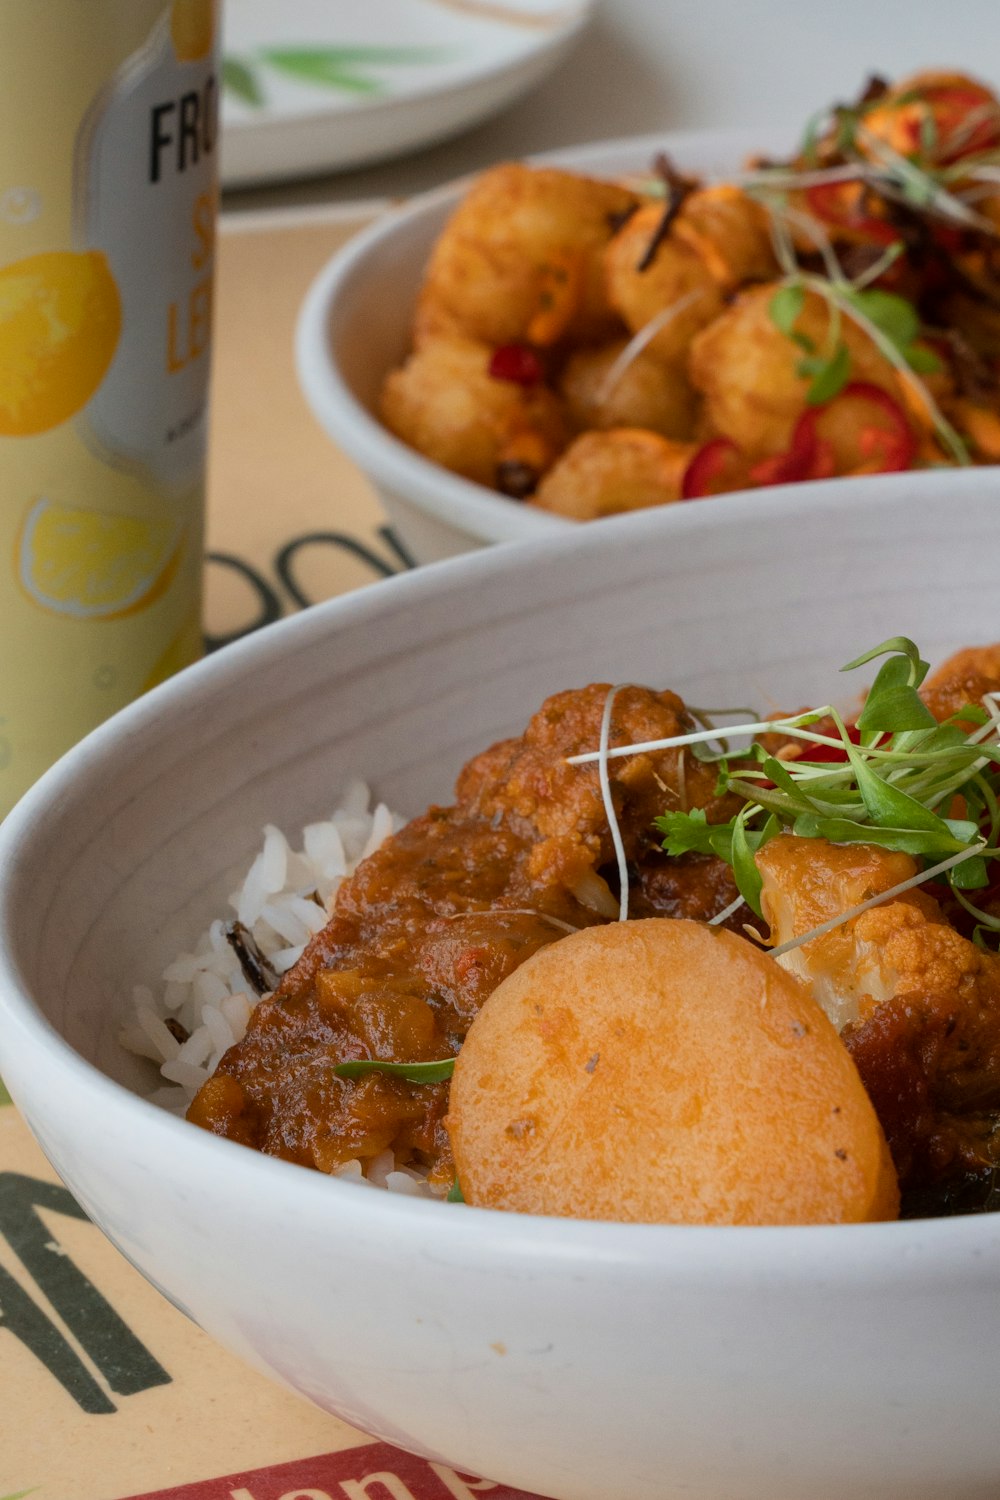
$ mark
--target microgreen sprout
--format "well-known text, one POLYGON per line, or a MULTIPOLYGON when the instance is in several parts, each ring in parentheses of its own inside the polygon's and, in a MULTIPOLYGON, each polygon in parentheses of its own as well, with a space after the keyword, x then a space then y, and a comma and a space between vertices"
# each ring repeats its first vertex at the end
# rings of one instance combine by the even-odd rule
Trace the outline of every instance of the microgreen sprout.
POLYGON ((425 1062, 395 1063, 378 1059, 357 1059, 344 1062, 335 1066, 332 1072, 338 1077, 349 1080, 363 1078, 374 1073, 380 1074, 417 1084, 430 1084, 450 1080, 454 1069, 455 1057, 425 1062))
POLYGON ((628 369, 662 329, 674 321, 691 306, 704 296, 704 292, 696 289, 663 308, 638 330, 621 351, 608 369, 596 393, 597 404, 601 404, 607 401, 628 369))
MULTIPOLYGON (((986 694, 981 705, 968 705, 939 723, 918 693, 929 669, 912 640, 898 635, 847 663, 844 672, 880 662, 860 715, 850 727, 832 704, 789 717, 701 728, 659 740, 609 748, 604 731, 600 750, 571 757, 571 764, 599 762, 605 778, 610 758, 686 748, 719 767, 718 794, 733 793, 744 799, 740 811, 726 823, 709 823, 703 809, 669 811, 655 821, 668 855, 713 854, 730 864, 742 900, 761 916, 761 878, 755 861, 759 849, 781 831, 842 844, 868 844, 911 855, 922 865, 917 875, 875 899, 880 902, 927 880, 943 880, 980 926, 979 942, 1000 931, 1000 919, 978 907, 968 893, 990 886, 989 862, 1000 856, 1000 694, 986 694), (759 737, 777 735, 798 746, 777 755, 759 737), (752 742, 739 752, 728 748, 728 740, 752 742)), ((836 918, 833 925, 849 920, 874 901, 836 918)), ((713 919, 722 922, 738 908, 733 903, 713 919)), ((815 931, 795 940, 796 946, 816 935, 815 931)))
MULTIPOLYGON (((771 302, 771 315, 774 320, 774 303, 780 292, 791 289, 812 290, 826 301, 831 311, 831 326, 840 326, 834 320, 846 315, 864 332, 899 374, 908 388, 923 406, 942 443, 957 464, 968 465, 971 461, 965 441, 944 415, 919 373, 940 368, 936 356, 915 342, 919 329, 919 319, 914 308, 903 298, 874 287, 859 288, 847 281, 837 281, 801 271, 785 278, 771 302)), ((829 384, 831 378, 824 364, 819 370, 829 384)), ((810 391, 810 400, 817 401, 810 391)), ((831 399, 827 394, 821 400, 831 399)))
POLYGON ((611 716, 616 695, 627 684, 620 684, 610 689, 606 698, 602 716, 598 757, 599 780, 605 812, 610 830, 618 867, 620 888, 619 905, 619 921, 626 921, 628 917, 629 899, 629 879, 626 855, 612 794, 608 769, 611 716))

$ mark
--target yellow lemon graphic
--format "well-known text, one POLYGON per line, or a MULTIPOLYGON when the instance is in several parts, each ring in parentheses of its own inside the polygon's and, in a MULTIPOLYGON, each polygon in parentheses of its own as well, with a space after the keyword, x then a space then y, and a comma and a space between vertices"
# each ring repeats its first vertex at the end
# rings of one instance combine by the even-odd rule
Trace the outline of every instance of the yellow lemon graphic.
POLYGON ((23 523, 17 547, 17 568, 21 585, 36 604, 54 613, 79 619, 107 620, 131 614, 149 606, 167 590, 177 571, 184 546, 180 523, 168 518, 149 519, 70 507, 42 498, 31 507, 23 523))
POLYGON ((173 0, 171 12, 171 36, 176 58, 181 62, 195 61, 205 57, 212 48, 215 31, 215 0, 173 0))
POLYGON ((200 614, 196 612, 188 619, 154 666, 142 687, 143 692, 148 691, 179 671, 200 658, 203 653, 203 641, 200 614))
POLYGON ((0 267, 0 436, 34 435, 61 424, 86 404, 101 383, 113 357, 121 331, 121 301, 116 283, 102 252, 57 252, 41 253, 0 267))

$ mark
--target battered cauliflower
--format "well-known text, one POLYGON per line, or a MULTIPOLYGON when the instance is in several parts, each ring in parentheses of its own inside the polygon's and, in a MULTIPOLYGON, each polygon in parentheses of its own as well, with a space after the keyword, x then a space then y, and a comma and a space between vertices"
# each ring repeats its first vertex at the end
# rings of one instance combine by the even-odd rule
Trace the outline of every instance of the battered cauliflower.
MULTIPOLYGON (((1000 958, 979 949, 947 922, 937 901, 918 888, 871 910, 776 960, 811 984, 814 994, 841 1031, 878 1112, 901 1178, 942 1176, 956 1169, 973 1171, 1000 1159, 1000 1141, 992 1141, 1000 1099, 1000 958)), ((914 859, 870 846, 841 846, 783 835, 767 844, 756 857, 763 879, 762 906, 778 945, 916 874, 914 859)))
MULTIPOLYGON (((770 308, 778 285, 769 283, 740 294, 732 305, 699 333, 692 343, 689 370, 692 385, 705 396, 705 421, 711 432, 729 438, 750 456, 767 456, 787 452, 796 423, 807 407, 808 379, 798 372, 803 352, 775 323, 770 308)), ((838 335, 850 354, 851 379, 877 386, 899 402, 901 389, 892 365, 853 320, 843 318, 838 335)), ((817 292, 807 292, 794 330, 821 351, 832 345, 834 328, 830 306, 817 292)), ((856 449, 856 437, 848 446, 856 449)))
POLYGON ((921 695, 935 718, 942 721, 969 704, 979 705, 986 692, 1000 692, 1000 643, 968 648, 958 651, 928 677, 923 686, 921 695))
POLYGON ((542 383, 527 387, 489 375, 490 349, 473 341, 441 338, 425 344, 387 378, 381 397, 381 414, 388 428, 419 451, 453 471, 521 498, 528 494, 565 445, 569 434, 559 398, 542 383))
POLYGON ((601 255, 619 222, 637 203, 636 195, 615 184, 556 170, 506 162, 478 177, 442 232, 431 256, 422 301, 423 318, 461 329, 467 336, 497 345, 522 341, 542 346, 553 344, 567 334, 576 342, 597 341, 614 333, 615 320, 605 291, 601 255))
POLYGON ((666 364, 645 350, 631 357, 622 369, 615 368, 628 344, 623 338, 596 349, 579 350, 566 364, 558 384, 572 421, 579 430, 606 430, 610 428, 642 428, 670 439, 683 440, 693 437, 695 418, 695 397, 682 368, 666 364))
POLYGON ((695 450, 695 444, 673 441, 641 428, 623 428, 586 432, 577 438, 544 477, 532 502, 538 507, 581 521, 679 501, 685 471, 695 450))

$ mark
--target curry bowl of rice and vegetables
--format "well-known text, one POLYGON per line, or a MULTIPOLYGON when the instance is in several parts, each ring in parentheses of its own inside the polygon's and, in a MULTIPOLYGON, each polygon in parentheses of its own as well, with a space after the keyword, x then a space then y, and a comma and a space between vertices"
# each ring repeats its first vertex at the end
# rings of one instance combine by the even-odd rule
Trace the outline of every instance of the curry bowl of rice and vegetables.
POLYGON ((990 470, 819 482, 792 522, 779 492, 665 518, 653 513, 428 569, 332 602, 238 644, 159 689, 96 732, 43 779, 0 829, 0 1068, 31 1130, 90 1216, 158 1288, 229 1348, 365 1431, 517 1491, 565 1500, 875 1496, 981 1498, 1000 1484, 1000 1451, 990 1418, 1000 1324, 1000 610, 994 574, 1000 515, 990 470))

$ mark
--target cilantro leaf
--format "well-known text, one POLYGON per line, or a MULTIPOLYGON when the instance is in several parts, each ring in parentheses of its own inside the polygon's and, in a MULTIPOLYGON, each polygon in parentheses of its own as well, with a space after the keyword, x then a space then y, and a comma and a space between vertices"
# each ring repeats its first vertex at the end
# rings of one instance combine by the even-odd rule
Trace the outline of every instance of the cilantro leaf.
POLYGON ((805 293, 803 286, 799 283, 795 282, 781 286, 773 295, 768 306, 769 316, 779 331, 787 336, 792 337, 795 324, 804 307, 805 293))
POLYGON ((797 371, 800 375, 813 378, 805 396, 809 406, 824 405, 840 393, 849 380, 851 372, 851 356, 846 344, 841 340, 830 359, 818 361, 812 359, 800 361, 797 371))
POLYGON ((918 312, 911 302, 899 295, 876 287, 872 287, 859 291, 844 292, 847 300, 885 335, 899 350, 906 350, 920 334, 920 320, 918 312))
POLYGON ((413 1063, 396 1063, 374 1059, 360 1059, 348 1061, 335 1066, 333 1070, 335 1076, 346 1079, 354 1079, 364 1077, 374 1072, 383 1074, 417 1084, 432 1084, 450 1079, 454 1069, 455 1057, 445 1059, 413 1063))
POLYGON ((665 835, 662 847, 671 857, 691 852, 717 855, 728 862, 731 862, 732 829, 730 824, 708 824, 705 810, 696 808, 689 812, 671 812, 655 819, 655 826, 665 835))

